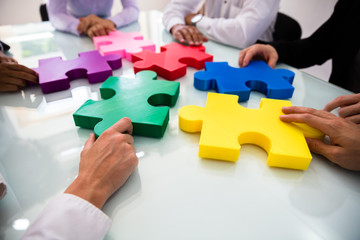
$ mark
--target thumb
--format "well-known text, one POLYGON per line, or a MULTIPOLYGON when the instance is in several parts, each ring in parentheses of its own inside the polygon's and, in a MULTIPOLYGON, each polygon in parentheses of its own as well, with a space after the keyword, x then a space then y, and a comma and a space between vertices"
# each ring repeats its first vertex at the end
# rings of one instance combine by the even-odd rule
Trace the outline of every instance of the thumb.
POLYGON ((87 141, 85 142, 83 150, 84 151, 86 152, 87 151, 92 147, 95 141, 95 134, 93 133, 91 133, 87 141))

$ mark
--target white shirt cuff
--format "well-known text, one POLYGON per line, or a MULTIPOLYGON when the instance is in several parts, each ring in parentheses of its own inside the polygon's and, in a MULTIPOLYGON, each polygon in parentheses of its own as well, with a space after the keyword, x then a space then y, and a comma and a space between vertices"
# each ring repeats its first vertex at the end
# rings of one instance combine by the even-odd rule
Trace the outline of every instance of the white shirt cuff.
POLYGON ((93 240, 103 239, 111 225, 111 221, 109 217, 105 215, 102 211, 90 203, 83 199, 74 195, 64 193, 52 200, 45 208, 39 216, 28 229, 22 239, 38 239, 39 235, 43 239, 73 239, 79 240, 83 239, 90 240, 95 239, 93 240))

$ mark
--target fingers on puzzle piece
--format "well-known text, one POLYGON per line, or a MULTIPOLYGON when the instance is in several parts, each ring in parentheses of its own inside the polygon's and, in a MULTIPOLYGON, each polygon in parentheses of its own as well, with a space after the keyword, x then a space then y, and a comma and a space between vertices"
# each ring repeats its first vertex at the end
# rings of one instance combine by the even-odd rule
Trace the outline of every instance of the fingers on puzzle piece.
POLYGON ((236 68, 229 66, 227 62, 207 62, 205 65, 205 71, 196 72, 194 76, 194 88, 201 90, 209 90, 214 89, 219 93, 223 93, 236 95, 239 97, 239 101, 247 101, 249 98, 251 90, 261 92, 269 98, 278 99, 287 99, 292 97, 294 90, 292 83, 294 78, 294 74, 292 71, 284 69, 273 69, 267 65, 264 61, 252 61, 246 68, 236 68))
POLYGON ((173 42, 172 43, 162 46, 160 53, 156 53, 148 51, 145 51, 138 53, 132 55, 132 59, 135 73, 144 70, 151 70, 155 72, 160 76, 168 80, 174 80, 179 78, 185 75, 187 66, 193 67, 197 69, 201 69, 205 67, 205 62, 213 61, 213 56, 205 53, 205 47, 203 46, 194 47, 190 46, 186 46, 173 42))
POLYGON ((179 128, 188 132, 201 132, 199 148, 199 157, 231 161, 238 161, 241 144, 254 144, 263 148, 268 154, 267 164, 270 166, 295 169, 306 170, 310 163, 312 157, 305 140, 304 131, 314 133, 317 131, 308 126, 302 125, 302 129, 290 123, 282 122, 278 117, 283 114, 281 108, 284 106, 291 106, 290 101, 269 99, 262 98, 259 109, 248 109, 238 104, 238 97, 234 95, 212 93, 208 93, 207 103, 204 108, 191 105, 183 107, 179 110, 179 128))
POLYGON ((97 83, 105 81, 108 77, 112 76, 112 70, 120 68, 122 65, 121 57, 118 55, 101 56, 98 51, 79 52, 79 58, 68 60, 63 60, 61 57, 57 57, 39 60, 39 67, 34 69, 39 75, 39 84, 44 94, 63 90, 70 88, 70 80, 81 78, 88 78, 89 83, 97 83))
POLYGON ((133 124, 133 134, 138 135, 158 138, 163 136, 169 120, 169 108, 175 105, 179 94, 180 86, 179 82, 173 82, 156 80, 156 73, 149 71, 143 71, 136 74, 135 78, 117 77, 111 77, 106 80, 100 88, 100 92, 101 96, 104 100, 99 101, 89 100, 82 105, 73 115, 75 125, 80 127, 94 129, 95 135, 99 136, 107 129, 119 120, 124 117, 130 118, 133 124))

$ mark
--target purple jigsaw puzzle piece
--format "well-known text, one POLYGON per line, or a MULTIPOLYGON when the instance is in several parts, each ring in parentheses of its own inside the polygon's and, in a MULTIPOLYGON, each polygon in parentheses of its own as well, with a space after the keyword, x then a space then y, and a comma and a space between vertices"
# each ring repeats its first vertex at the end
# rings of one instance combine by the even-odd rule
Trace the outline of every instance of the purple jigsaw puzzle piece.
POLYGON ((93 83, 104 82, 108 77, 112 76, 112 70, 120 68, 122 65, 121 56, 113 54, 113 55, 102 56, 99 52, 95 50, 96 51, 80 52, 78 58, 69 60, 64 60, 60 57, 57 57, 39 60, 39 67, 32 69, 39 74, 39 84, 43 93, 49 93, 64 90, 70 88, 70 80, 81 78, 88 78, 89 83, 93 83))
POLYGON ((215 89, 217 92, 222 93, 237 95, 239 96, 239 101, 245 101, 249 99, 251 89, 264 93, 268 98, 281 99, 287 99, 292 97, 294 90, 292 83, 295 75, 292 71, 284 69, 273 69, 267 65, 264 61, 252 61, 246 68, 236 68, 229 66, 227 62, 205 62, 205 71, 199 71, 194 74, 194 85, 196 89, 205 90, 215 89))

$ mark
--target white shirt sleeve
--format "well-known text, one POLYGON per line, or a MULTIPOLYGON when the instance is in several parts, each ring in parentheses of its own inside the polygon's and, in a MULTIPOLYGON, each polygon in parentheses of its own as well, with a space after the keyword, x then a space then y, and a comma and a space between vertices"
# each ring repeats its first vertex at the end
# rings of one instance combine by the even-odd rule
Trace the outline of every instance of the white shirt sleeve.
POLYGON ((236 6, 232 6, 231 12, 237 11, 236 15, 232 18, 217 18, 203 17, 196 25, 200 32, 207 36, 209 39, 241 48, 247 47, 253 44, 259 39, 266 41, 271 41, 273 29, 269 29, 270 25, 274 25, 278 10, 279 10, 279 0, 246 0, 241 8, 237 8, 236 6))
POLYGON ((44 239, 49 239, 80 240, 84 239, 89 240, 96 240, 103 239, 110 227, 112 221, 101 210, 85 200, 74 195, 64 193, 52 200, 45 208, 39 216, 30 226, 25 233, 25 234, 21 239, 27 240, 44 239))
POLYGON ((108 18, 110 20, 114 22, 117 28, 131 23, 138 20, 139 12, 139 10, 138 5, 136 0, 121 0, 122 6, 123 7, 122 11, 113 16, 108 18))
MULTIPOLYGON (((205 15, 196 25, 199 31, 210 39, 219 42, 240 48, 244 48, 253 44, 259 39, 265 41, 272 41, 272 37, 273 29, 279 7, 279 0, 229 0, 225 1, 211 0, 205 1, 205 15)), ((176 24, 184 24, 184 19, 188 14, 198 12, 202 5, 203 1, 199 0, 172 0, 167 6, 164 11, 163 22, 167 31, 176 24)))
POLYGON ((201 7, 204 1, 202 0, 172 0, 172 1, 168 3, 164 10, 163 17, 163 23, 167 31, 170 31, 171 27, 177 24, 185 24, 185 18, 188 14, 198 12, 201 7))
POLYGON ((47 4, 47 8, 49 16, 49 19, 52 25, 58 30, 72 33, 79 36, 80 35, 78 31, 77 30, 77 26, 79 25, 80 21, 75 17, 68 13, 67 8, 67 1, 63 0, 49 0, 47 4))

